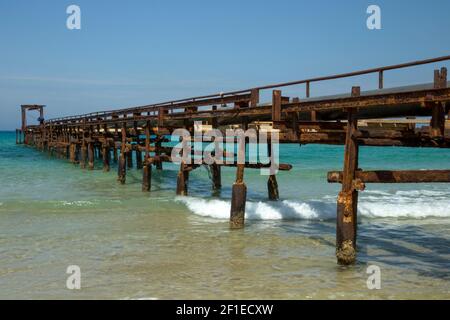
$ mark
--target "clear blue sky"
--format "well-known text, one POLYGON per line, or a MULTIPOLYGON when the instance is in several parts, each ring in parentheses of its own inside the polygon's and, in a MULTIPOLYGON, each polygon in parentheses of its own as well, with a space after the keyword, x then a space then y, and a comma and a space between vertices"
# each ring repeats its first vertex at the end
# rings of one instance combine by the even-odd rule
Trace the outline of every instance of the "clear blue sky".
MULTIPOLYGON (((19 105, 28 103, 47 104, 46 118, 151 103, 170 99, 250 87, 275 82, 293 80, 450 54, 450 0, 417 1, 398 0, 310 1, 252 1, 213 1, 162 1, 44 0, 38 1, 16 0, 0 0, 0 129, 15 129, 20 123, 19 105), (382 11, 382 30, 372 32, 366 28, 366 10, 369 4, 378 4, 382 11), (82 30, 68 30, 66 26, 66 7, 71 4, 80 5, 82 13, 82 30)), ((357 78, 312 87, 313 95, 349 90, 352 85, 361 85, 363 89, 374 88, 375 78, 357 78)), ((393 72, 386 75, 388 85, 397 85, 409 82, 428 82, 432 80, 432 66, 403 73, 393 72)), ((300 97, 303 93, 302 88, 292 88, 284 94, 300 97)))

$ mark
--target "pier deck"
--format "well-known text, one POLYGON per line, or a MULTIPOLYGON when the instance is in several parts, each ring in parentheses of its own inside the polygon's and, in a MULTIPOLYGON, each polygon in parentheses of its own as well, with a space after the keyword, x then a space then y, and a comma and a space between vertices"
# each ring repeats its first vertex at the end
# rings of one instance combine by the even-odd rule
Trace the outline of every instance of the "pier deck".
MULTIPOLYGON (((434 80, 427 84, 384 89, 384 75, 388 71, 450 60, 450 56, 336 75, 271 85, 238 91, 203 96, 129 108, 44 120, 42 105, 22 105, 22 127, 16 131, 16 142, 34 146, 40 150, 52 153, 84 168, 93 169, 95 157, 103 159, 103 171, 110 171, 111 162, 118 163, 118 179, 121 184, 126 184, 126 171, 135 164, 138 169, 142 169, 142 190, 150 193, 152 167, 162 171, 164 162, 171 162, 173 148, 163 145, 175 129, 184 128, 187 132, 194 133, 196 121, 201 121, 204 126, 224 132, 231 127, 247 130, 252 127, 257 131, 265 130, 271 134, 276 132, 280 143, 345 145, 345 153, 343 171, 328 173, 328 182, 343 184, 337 203, 337 259, 340 264, 352 264, 356 258, 356 237, 358 192, 363 191, 366 183, 399 183, 450 182, 450 170, 430 171, 362 171, 358 165, 359 146, 390 146, 450 148, 450 131, 447 120, 450 109, 450 88, 445 67, 434 71, 434 80), (348 92, 340 95, 320 97, 310 97, 310 86, 316 82, 364 75, 378 73, 378 90, 362 91, 357 87, 349 88, 348 92), (285 97, 279 89, 287 86, 304 86, 306 98, 285 97), (40 112, 39 125, 27 125, 26 113, 32 109, 40 112), (260 102, 260 92, 272 89, 272 101, 265 103, 260 102)), ((270 167, 264 163, 242 163, 217 161, 207 162, 202 159, 194 164, 181 161, 177 182, 177 195, 188 195, 189 172, 202 165, 209 165, 214 189, 221 189, 221 166, 236 166, 236 181, 233 186, 230 224, 232 228, 244 228, 245 205, 247 188, 244 181, 244 169, 256 169, 270 167)), ((276 201, 280 197, 275 173, 268 175, 268 199, 276 201)), ((227 157, 236 158, 240 155, 233 150, 223 150, 227 157)), ((280 163, 279 170, 290 170, 292 165, 280 163)), ((248 142, 244 137, 239 146, 241 151, 245 149, 248 142)), ((272 140, 268 140, 268 154, 272 157, 272 140)), ((201 155, 195 151, 190 151, 193 157, 201 155)))

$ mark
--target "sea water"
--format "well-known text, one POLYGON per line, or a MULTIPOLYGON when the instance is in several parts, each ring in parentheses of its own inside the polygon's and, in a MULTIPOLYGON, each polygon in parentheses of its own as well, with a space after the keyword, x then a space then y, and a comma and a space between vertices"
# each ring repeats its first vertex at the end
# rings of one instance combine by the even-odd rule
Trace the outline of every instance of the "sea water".
MULTIPOLYGON (((115 166, 109 173, 103 173, 101 161, 97 162, 95 171, 83 170, 65 160, 53 158, 32 148, 15 144, 15 133, 1 132, 0 137, 0 299, 329 299, 450 298, 450 184, 370 184, 359 197, 358 258, 356 265, 347 267, 337 266, 335 258, 335 233, 336 199, 341 185, 327 183, 327 171, 341 170, 343 165, 343 146, 317 146, 282 145, 280 149, 281 162, 293 164, 293 170, 277 174, 281 201, 273 202, 267 201, 267 177, 261 176, 259 170, 245 170, 245 179, 248 189, 245 230, 230 231, 228 225, 232 184, 235 176, 235 168, 222 168, 222 190, 219 196, 213 193, 207 170, 200 167, 190 174, 188 197, 175 197, 177 166, 165 163, 163 171, 153 170, 151 194, 141 192, 141 171, 134 169, 128 170, 126 185, 119 185, 115 166), (79 266, 81 271, 81 290, 68 290, 66 269, 72 265, 79 266), (381 272, 381 290, 368 290, 367 267, 377 265, 381 272)), ((450 169, 450 150, 411 148, 362 147, 360 153, 360 167, 364 169, 450 169)))

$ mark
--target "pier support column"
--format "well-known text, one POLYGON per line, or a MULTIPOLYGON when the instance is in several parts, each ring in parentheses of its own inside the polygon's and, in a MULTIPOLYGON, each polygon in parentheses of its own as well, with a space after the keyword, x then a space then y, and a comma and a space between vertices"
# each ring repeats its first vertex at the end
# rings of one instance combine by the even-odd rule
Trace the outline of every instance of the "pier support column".
POLYGON ((433 138, 444 138, 445 132, 445 110, 444 105, 440 102, 430 102, 432 103, 428 103, 428 104, 432 111, 432 115, 430 123, 430 136, 433 138))
POLYGON ((130 149, 127 149, 126 156, 126 164, 129 169, 132 169, 133 167, 133 151, 131 141, 130 143, 130 149))
MULTIPOLYGON (((157 136, 156 138, 155 147, 155 155, 159 156, 160 154, 161 156, 161 148, 162 140, 161 142, 162 137, 161 136, 157 136)), ((162 160, 155 163, 157 171, 158 170, 163 170, 162 160)))
POLYGON ((180 196, 187 196, 188 192, 188 187, 189 171, 187 167, 183 161, 180 165, 180 169, 178 173, 177 180, 177 187, 176 194, 180 196))
POLYGON ((136 136, 136 148, 135 152, 136 162, 136 168, 139 170, 143 168, 142 159, 142 153, 140 147, 140 132, 136 121, 134 124, 134 128, 136 136))
MULTIPOLYGON (((244 171, 246 159, 246 137, 238 139, 237 154, 236 160, 237 160, 236 180, 232 187, 232 194, 230 216, 230 229, 239 229, 244 228, 245 216, 245 208, 246 202, 247 188, 244 182, 244 171)), ((248 129, 248 122, 244 121, 242 126, 244 131, 248 129)))
POLYGON ((103 171, 105 172, 109 172, 110 170, 110 148, 108 138, 108 133, 109 133, 107 125, 104 125, 103 130, 103 136, 104 140, 102 146, 102 151, 103 167, 103 171))
POLYGON ((76 144, 74 143, 70 143, 69 148, 69 159, 71 163, 75 163, 76 144))
MULTIPOLYGON (((214 144, 215 148, 214 155, 214 160, 215 162, 211 165, 209 166, 211 175, 213 192, 218 192, 222 188, 221 177, 221 166, 216 162, 219 161, 223 161, 223 150, 221 155, 217 154, 216 155, 216 151, 221 149, 222 148, 220 142, 216 139, 218 138, 214 138, 214 144)), ((218 123, 217 118, 213 118, 212 125, 212 126, 214 130, 218 130, 218 123)), ((217 110, 217 106, 213 106, 213 110, 217 110)))
POLYGON ((116 163, 118 162, 117 149, 117 147, 114 141, 113 152, 113 162, 116 163))
MULTIPOLYGON (((430 134, 431 138, 439 139, 443 139, 445 135, 445 118, 446 108, 442 102, 426 102, 427 107, 431 108, 432 114, 430 125, 430 134)), ((444 67, 439 70, 435 70, 434 75, 434 89, 440 89, 447 88, 447 68, 444 67)))
POLYGON ((214 163, 215 164, 210 165, 210 169, 212 181, 212 186, 214 191, 216 191, 220 190, 222 186, 221 181, 221 168, 218 164, 214 163))
POLYGON ((115 164, 118 163, 118 157, 117 152, 118 152, 116 143, 115 138, 119 136, 118 134, 118 130, 119 128, 117 122, 114 127, 114 134, 113 155, 113 161, 115 164))
POLYGON ((126 156, 127 160, 126 159, 127 165, 127 167, 131 169, 132 167, 133 169, 133 163, 132 150, 128 150, 128 152, 126 152, 126 156))
POLYGON ((22 126, 23 140, 24 144, 27 144, 26 128, 27 124, 26 115, 26 108, 25 106, 21 106, 22 120, 22 126))
MULTIPOLYGON (((274 201, 278 201, 279 199, 279 192, 278 185, 276 177, 276 175, 270 175, 267 183, 268 191, 268 196, 269 200, 274 201)), ((268 156, 272 165, 273 161, 272 142, 270 141, 267 145, 268 156)))
POLYGON ((356 245, 357 223, 357 209, 358 193, 355 187, 355 182, 356 172, 358 168, 358 154, 359 150, 355 135, 357 131, 357 119, 356 115, 357 111, 354 109, 348 109, 348 120, 346 136, 342 190, 338 195, 337 208, 336 252, 337 260, 339 264, 345 265, 354 264, 356 257, 356 245))
MULTIPOLYGON (((78 142, 75 146, 75 163, 78 164, 79 164, 81 157, 81 146, 78 142)), ((46 148, 47 150, 49 149, 47 148, 46 148)))
POLYGON ((126 148, 126 124, 125 122, 122 126, 121 133, 121 139, 122 137, 121 144, 121 148, 119 160, 118 171, 118 180, 121 184, 125 184, 126 180, 126 158, 125 154, 126 148))
POLYGON ((233 185, 232 190, 231 208, 230 217, 230 229, 239 229, 244 228, 246 197, 247 192, 247 188, 243 180, 244 174, 244 165, 239 164, 237 168, 236 181, 233 185))
POLYGON ((88 147, 88 166, 89 170, 94 170, 94 146, 92 142, 89 142, 88 147))
POLYGON ((118 180, 121 184, 125 184, 126 180, 126 159, 124 155, 122 153, 119 157, 118 162, 118 180))
POLYGON ((274 201, 275 201, 279 200, 279 196, 278 185, 277 180, 275 175, 270 175, 267 183, 268 189, 268 196, 269 200, 274 201))
POLYGON ((109 172, 110 170, 110 154, 109 146, 108 146, 105 144, 102 149, 103 167, 103 171, 105 172, 109 172))
POLYGON ((151 182, 152 170, 152 166, 150 163, 146 162, 146 163, 143 167, 143 176, 142 187, 142 191, 147 192, 149 192, 151 189, 151 182))
POLYGON ((137 147, 135 154, 136 158, 136 167, 137 169, 141 169, 143 168, 142 157, 142 153, 139 148, 141 147, 138 144, 137 147))
POLYGON ((150 123, 148 120, 145 129, 145 153, 144 157, 143 176, 142 187, 142 191, 147 192, 151 191, 151 183, 152 165, 150 162, 150 157, 149 153, 150 149, 150 123))
POLYGON ((84 139, 81 147, 80 160, 80 167, 81 169, 85 169, 86 167, 87 148, 87 147, 85 142, 84 139))

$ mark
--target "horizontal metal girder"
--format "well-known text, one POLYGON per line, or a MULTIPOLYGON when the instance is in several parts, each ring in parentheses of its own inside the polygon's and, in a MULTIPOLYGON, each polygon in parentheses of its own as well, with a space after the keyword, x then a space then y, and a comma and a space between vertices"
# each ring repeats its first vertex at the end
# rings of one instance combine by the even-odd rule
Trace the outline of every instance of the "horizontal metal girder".
MULTIPOLYGON (((450 170, 414 170, 392 171, 384 170, 386 171, 356 171, 356 179, 358 179, 364 183, 446 183, 450 182, 450 170)), ((333 172, 328 172, 328 183, 342 183, 343 177, 343 171, 335 171, 333 172)))

